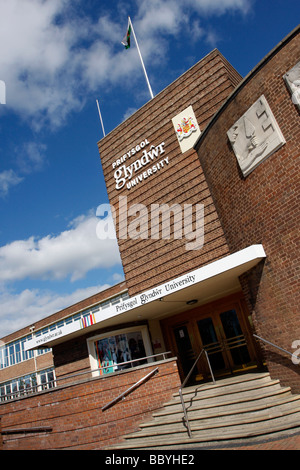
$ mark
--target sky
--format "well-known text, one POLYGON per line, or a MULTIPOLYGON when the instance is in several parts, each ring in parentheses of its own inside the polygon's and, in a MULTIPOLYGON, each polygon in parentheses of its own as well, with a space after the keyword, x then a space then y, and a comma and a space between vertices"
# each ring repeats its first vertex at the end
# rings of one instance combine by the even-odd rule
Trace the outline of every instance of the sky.
POLYGON ((103 135, 95 100, 99 100, 104 129, 107 134, 148 101, 150 96, 134 41, 127 51, 121 43, 127 29, 128 15, 131 18, 154 96, 216 47, 243 77, 298 24, 298 2, 294 0, 172 0, 113 0, 109 2, 98 0, 0 0, 0 79, 6 86, 0 93, 0 338, 73 304, 123 280, 124 276, 117 244, 114 239, 101 240, 97 236, 98 217, 97 208, 108 201, 97 144, 103 135))

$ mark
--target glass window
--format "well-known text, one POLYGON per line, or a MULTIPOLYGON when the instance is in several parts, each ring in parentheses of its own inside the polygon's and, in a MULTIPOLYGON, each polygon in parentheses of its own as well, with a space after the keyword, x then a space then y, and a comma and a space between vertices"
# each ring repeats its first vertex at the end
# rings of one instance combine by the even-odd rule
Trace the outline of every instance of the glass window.
POLYGON ((5 392, 5 387, 6 386, 2 385, 0 387, 0 397, 1 401, 4 401, 5 400, 6 390, 5 392))
POLYGON ((54 371, 51 367, 51 369, 44 370, 44 371, 40 373, 40 379, 41 389, 43 390, 55 387, 55 382, 54 371))
POLYGON ((0 348, 0 367, 1 369, 4 368, 4 348, 2 348, 4 347, 0 348))
POLYGON ((17 395, 18 390, 18 386, 16 381, 13 381, 12 384, 12 390, 15 396, 16 393, 17 395))
POLYGON ((21 342, 19 342, 15 344, 16 361, 17 363, 21 362, 22 358, 21 360, 20 344, 20 343, 21 342))
POLYGON ((4 363, 5 367, 8 367, 9 365, 9 359, 8 355, 9 356, 8 348, 6 345, 4 352, 4 363))
POLYGON ((29 375, 23 376, 8 382, 1 384, 0 389, 0 402, 17 398, 25 394, 29 394, 34 393, 39 391, 56 387, 55 376, 54 368, 50 368, 42 371, 38 373, 34 373, 29 375))
POLYGON ((10 365, 14 365, 15 363, 15 356, 14 345, 11 345, 9 348, 9 353, 10 365))
POLYGON ((148 344, 148 335, 140 329, 128 330, 126 331, 104 337, 94 339, 92 346, 92 356, 95 358, 96 366, 100 371, 101 375, 140 365, 147 362, 146 356, 153 354, 148 344), (142 359, 139 361, 136 359, 142 359))

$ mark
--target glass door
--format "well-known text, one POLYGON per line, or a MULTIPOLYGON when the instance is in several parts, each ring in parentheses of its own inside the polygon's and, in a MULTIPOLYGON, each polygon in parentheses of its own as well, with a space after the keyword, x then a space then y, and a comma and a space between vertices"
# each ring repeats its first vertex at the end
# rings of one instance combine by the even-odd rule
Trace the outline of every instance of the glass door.
POLYGON ((197 324, 203 346, 207 352, 212 369, 214 374, 222 373, 229 369, 229 365, 223 348, 222 339, 218 333, 218 330, 214 322, 212 317, 207 317, 197 321, 197 324))
POLYGON ((233 370, 246 367, 251 361, 250 355, 248 349, 245 337, 241 328, 236 311, 233 309, 221 313, 219 317, 222 325, 222 331, 223 341, 224 347, 228 354, 230 358, 231 365, 233 370))
POLYGON ((215 313, 210 316, 197 321, 197 324, 203 347, 206 349, 211 365, 213 371, 217 376, 237 371, 246 368, 251 361, 245 337, 243 332, 235 309, 231 309, 220 313, 215 313))
POLYGON ((187 324, 182 324, 182 325, 174 327, 173 328, 177 351, 176 352, 180 361, 181 371, 184 379, 188 374, 193 365, 196 358, 195 354, 193 350, 187 324))
MULTIPOLYGON (((242 307, 238 302, 220 302, 209 304, 194 310, 189 315, 185 312, 174 319, 167 319, 165 324, 168 329, 168 335, 171 347, 178 360, 178 365, 181 379, 184 380, 202 349, 206 350, 214 376, 219 377, 260 367, 262 364, 251 339, 251 329, 242 307)), ((194 370, 193 381, 206 380, 210 378, 210 372, 205 355, 202 355, 194 370)))

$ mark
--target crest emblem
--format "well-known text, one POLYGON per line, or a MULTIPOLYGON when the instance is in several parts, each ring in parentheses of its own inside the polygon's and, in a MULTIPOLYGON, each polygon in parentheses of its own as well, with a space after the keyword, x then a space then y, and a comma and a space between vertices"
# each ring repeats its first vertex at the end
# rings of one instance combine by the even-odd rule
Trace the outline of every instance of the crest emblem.
POLYGON ((180 141, 185 138, 190 136, 193 132, 197 130, 197 125, 193 118, 191 117, 185 118, 187 117, 183 117, 177 125, 176 132, 177 136, 179 140, 180 141))

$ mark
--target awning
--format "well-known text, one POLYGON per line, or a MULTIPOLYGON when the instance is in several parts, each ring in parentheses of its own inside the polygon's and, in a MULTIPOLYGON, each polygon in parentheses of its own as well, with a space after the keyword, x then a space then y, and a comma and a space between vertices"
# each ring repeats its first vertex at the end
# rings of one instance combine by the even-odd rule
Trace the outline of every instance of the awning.
POLYGON ((197 300, 197 305, 202 305, 208 302, 241 290, 239 276, 253 268, 267 256, 261 244, 251 246, 194 270, 134 296, 108 308, 104 309, 99 306, 99 312, 93 310, 92 320, 85 326, 79 320, 55 329, 43 335, 35 336, 24 345, 26 350, 50 347, 100 328, 115 327, 121 324, 141 320, 160 319, 195 307, 193 300, 197 300))

